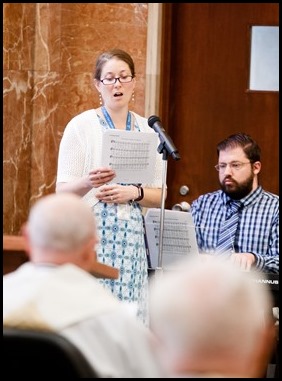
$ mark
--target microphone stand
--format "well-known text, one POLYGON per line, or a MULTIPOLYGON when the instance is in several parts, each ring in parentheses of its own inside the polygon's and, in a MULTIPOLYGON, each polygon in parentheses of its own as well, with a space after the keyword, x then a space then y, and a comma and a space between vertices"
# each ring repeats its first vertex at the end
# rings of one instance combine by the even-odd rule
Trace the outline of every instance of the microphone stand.
MULTIPOLYGON (((162 175, 162 185, 161 204, 160 219, 159 240, 158 261, 158 265, 155 270, 155 275, 157 276, 161 274, 162 274, 163 269, 162 268, 162 260, 163 238, 164 223, 165 205, 165 196, 167 172, 167 162, 169 154, 169 152, 166 147, 164 142, 165 141, 161 142, 158 148, 158 152, 163 154, 164 165, 164 169, 162 175)), ((171 152, 172 155, 175 160, 179 160, 180 158, 178 152, 171 152)))

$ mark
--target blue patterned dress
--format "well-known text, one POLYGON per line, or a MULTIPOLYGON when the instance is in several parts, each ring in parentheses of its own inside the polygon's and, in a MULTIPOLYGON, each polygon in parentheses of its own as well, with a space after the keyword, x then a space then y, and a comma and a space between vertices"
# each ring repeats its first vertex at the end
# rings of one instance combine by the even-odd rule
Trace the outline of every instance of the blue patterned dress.
MULTIPOLYGON (((145 245, 143 220, 142 215, 142 207, 136 202, 124 204, 107 204, 100 201, 94 196, 98 188, 93 188, 83 196, 84 201, 88 204, 96 218, 100 242, 96 249, 98 261, 119 269, 119 278, 115 280, 100 279, 101 283, 106 287, 110 289, 112 293, 122 301, 127 302, 133 307, 137 307, 137 315, 144 323, 148 325, 148 288, 147 257, 145 245)), ((57 173, 57 183, 65 183, 78 181, 83 177, 88 176, 89 172, 100 165, 99 161, 102 155, 102 143, 104 130, 110 128, 106 118, 99 117, 95 109, 89 109, 74 117, 68 122, 61 140, 59 151, 57 173)), ((163 159, 156 149, 156 156, 153 182, 146 184, 141 184, 145 187, 162 188, 163 159)), ((150 133, 155 133, 153 129, 149 127, 147 119, 131 111, 130 129, 150 133)))
MULTIPOLYGON (((96 249, 99 262, 119 269, 119 278, 114 280, 100 278, 100 282, 111 290, 112 293, 122 301, 127 302, 137 309, 137 317, 148 326, 148 269, 147 254, 145 245, 143 219, 141 206, 136 202, 124 204, 108 204, 100 201, 91 208, 96 218, 99 234, 100 242, 96 249)), ((106 130, 109 127, 105 120, 100 119, 100 122, 106 130)), ((134 129, 139 130, 138 126, 135 124, 134 129)))

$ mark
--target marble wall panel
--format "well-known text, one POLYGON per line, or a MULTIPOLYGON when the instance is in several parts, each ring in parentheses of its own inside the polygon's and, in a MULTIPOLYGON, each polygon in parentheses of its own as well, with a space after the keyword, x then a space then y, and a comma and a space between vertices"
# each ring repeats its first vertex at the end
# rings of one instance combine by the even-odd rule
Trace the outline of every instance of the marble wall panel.
POLYGON ((3 70, 3 90, 4 94, 3 109, 4 120, 3 127, 3 221, 4 233, 12 234, 19 231, 22 224, 26 219, 29 205, 30 193, 31 157, 32 110, 30 106, 32 95, 32 77, 29 71, 3 70))
POLYGON ((3 162, 4 173, 3 200, 5 234, 18 234, 27 217, 30 206, 39 198, 46 194, 54 192, 55 188, 58 148, 66 124, 75 115, 85 110, 99 106, 98 93, 93 86, 92 73, 97 55, 104 50, 116 47, 122 48, 130 53, 135 61, 137 85, 135 91, 135 102, 131 106, 132 110, 143 115, 145 106, 145 79, 148 3, 85 3, 81 4, 43 3, 3 3, 3 43, 4 139, 3 162))
POLYGON ((35 39, 35 22, 36 18, 35 11, 36 9, 35 4, 27 3, 3 3, 3 68, 9 70, 31 70, 33 67, 35 39))

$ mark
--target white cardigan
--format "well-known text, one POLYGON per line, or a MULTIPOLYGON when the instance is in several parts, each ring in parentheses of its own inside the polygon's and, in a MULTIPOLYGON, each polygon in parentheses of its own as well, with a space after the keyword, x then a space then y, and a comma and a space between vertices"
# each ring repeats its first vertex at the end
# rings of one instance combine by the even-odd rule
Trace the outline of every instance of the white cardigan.
MULTIPOLYGON (((77 180, 86 175, 92 170, 101 166, 102 146, 102 140, 103 128, 100 123, 95 110, 91 109, 83 112, 70 120, 65 129, 60 145, 58 160, 57 179, 57 183, 77 180)), ((154 182, 151 184, 143 184, 143 186, 162 188, 162 167, 163 169, 162 155, 156 151, 155 171, 154 182)), ((147 119, 131 111, 136 120, 141 132, 145 132, 156 133, 153 129, 148 126, 147 119)), ((97 189, 93 188, 84 196, 85 201, 91 206, 95 205, 98 201, 95 195, 97 189)))

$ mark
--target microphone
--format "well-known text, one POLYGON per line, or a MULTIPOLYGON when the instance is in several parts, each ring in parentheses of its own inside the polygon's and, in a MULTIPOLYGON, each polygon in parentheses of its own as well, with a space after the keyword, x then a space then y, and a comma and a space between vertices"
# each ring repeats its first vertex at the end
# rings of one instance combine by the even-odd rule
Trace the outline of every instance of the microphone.
MULTIPOLYGON (((178 160, 181 158, 180 157, 179 153, 171 139, 166 133, 161 123, 160 118, 154 115, 153 115, 148 118, 148 125, 156 131, 159 135, 160 140, 163 147, 165 147, 169 155, 173 155, 172 156, 174 160, 178 160)), ((161 152, 163 151, 158 151, 161 152)))

